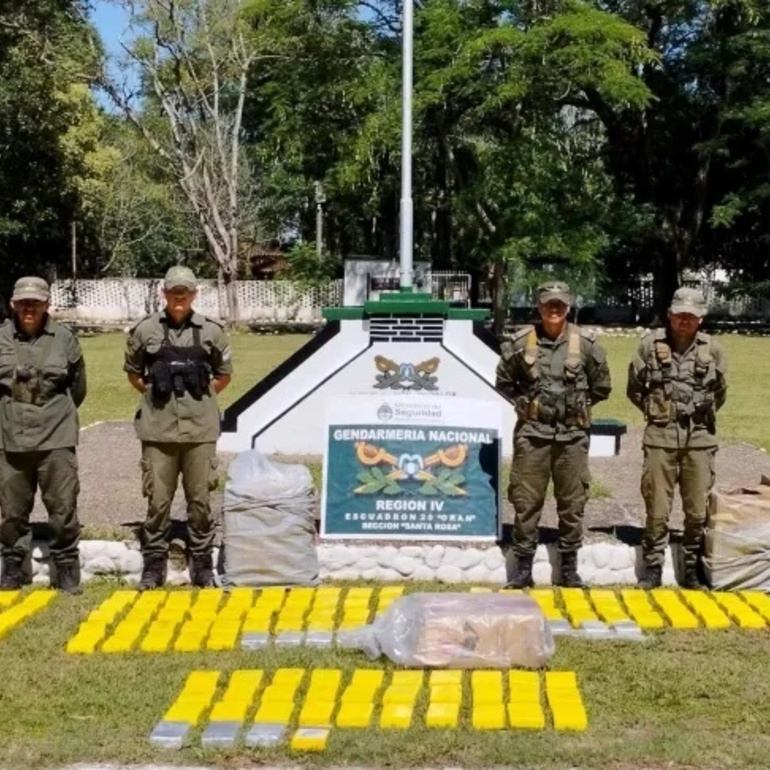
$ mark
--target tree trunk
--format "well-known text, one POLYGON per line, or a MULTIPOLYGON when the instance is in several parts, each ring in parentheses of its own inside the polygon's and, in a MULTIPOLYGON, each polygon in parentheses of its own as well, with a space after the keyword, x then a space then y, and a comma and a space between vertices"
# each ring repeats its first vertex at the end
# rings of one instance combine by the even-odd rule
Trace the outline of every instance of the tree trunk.
POLYGON ((464 266, 463 269, 470 274, 471 285, 470 290, 470 295, 471 307, 477 307, 479 302, 481 282, 484 278, 486 274, 486 268, 483 266, 475 263, 469 266, 464 266))
POLYGON ((236 324, 241 320, 239 303, 238 298, 236 274, 234 271, 223 271, 223 279, 227 303, 228 317, 229 324, 236 324))
POLYGON ((653 325, 662 325, 666 323, 667 315, 672 296, 679 286, 679 259, 675 247, 671 244, 661 244, 654 255, 652 267, 654 300, 653 311, 653 325))
POLYGON ((503 332, 508 313, 507 300, 506 269, 507 265, 504 261, 496 260, 493 266, 493 331, 499 337, 503 332))
POLYGON ((434 175, 435 192, 437 199, 433 214, 434 218, 432 235, 431 254, 432 268, 436 270, 452 270, 452 229, 451 206, 451 192, 449 182, 449 162, 446 150, 446 138, 440 135, 437 139, 438 149, 435 162, 434 175))

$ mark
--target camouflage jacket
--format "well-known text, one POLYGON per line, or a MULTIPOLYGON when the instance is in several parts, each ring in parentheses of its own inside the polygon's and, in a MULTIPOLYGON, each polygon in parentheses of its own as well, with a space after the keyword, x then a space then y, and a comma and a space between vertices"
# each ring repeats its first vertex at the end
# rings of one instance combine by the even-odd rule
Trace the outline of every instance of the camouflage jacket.
POLYGON ((690 347, 684 352, 677 352, 666 329, 649 330, 642 338, 629 368, 627 387, 627 395, 633 404, 644 413, 647 423, 643 441, 645 446, 671 448, 709 448, 717 446, 716 429, 716 412, 725 404, 727 388, 727 364, 722 348, 710 335, 698 331, 690 347))
POLYGON ((591 407, 608 398, 611 391, 611 379, 604 349, 596 342, 593 334, 570 323, 556 340, 552 340, 545 335, 542 326, 538 325, 524 328, 503 343, 496 374, 496 389, 514 403, 517 414, 516 435, 547 438, 557 441, 571 441, 586 434, 591 422, 591 407))
MULTIPOLYGON (((208 363, 213 377, 232 373, 231 351, 227 335, 220 323, 195 312, 179 327, 171 326, 164 310, 143 319, 131 330, 126 345, 124 371, 139 375, 149 384, 149 364, 166 340, 176 347, 192 347, 197 339, 208 354, 208 363)), ((136 434, 141 441, 166 443, 216 442, 220 433, 220 415, 213 384, 200 400, 188 393, 172 394, 168 400, 160 402, 153 398, 151 387, 144 392, 135 420, 136 434)))
POLYGON ((0 424, 3 448, 8 452, 32 452, 74 447, 78 444, 79 428, 78 408, 85 398, 87 392, 85 363, 77 337, 71 330, 47 316, 41 332, 35 337, 29 338, 19 332, 13 320, 8 320, 0 326, 0 424))

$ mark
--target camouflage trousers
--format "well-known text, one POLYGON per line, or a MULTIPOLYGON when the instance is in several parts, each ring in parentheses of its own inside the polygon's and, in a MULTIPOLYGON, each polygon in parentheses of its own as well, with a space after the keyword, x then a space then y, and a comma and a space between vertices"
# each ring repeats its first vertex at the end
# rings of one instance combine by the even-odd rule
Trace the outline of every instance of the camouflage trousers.
POLYGON ((215 526, 210 503, 210 493, 218 487, 216 448, 215 442, 195 443, 166 443, 142 442, 142 493, 148 500, 147 517, 140 533, 140 541, 143 555, 167 555, 171 530, 171 507, 180 476, 187 506, 187 519, 190 549, 192 555, 206 555, 212 552, 215 534, 215 526))
POLYGON ((663 566, 669 531, 669 521, 675 489, 678 483, 684 516, 684 530, 682 543, 685 565, 695 565, 702 549, 709 495, 714 483, 714 467, 717 448, 687 449, 644 447, 644 460, 641 482, 641 491, 646 507, 645 532, 643 538, 643 553, 645 563, 649 566, 663 566))
POLYGON ((31 547, 32 531, 30 520, 36 492, 39 487, 43 504, 47 512, 50 532, 50 553, 55 564, 70 566, 79 561, 80 524, 77 513, 77 498, 80 491, 76 451, 74 447, 44 451, 0 453, 0 506, 2 513, 0 528, 0 542, 3 557, 23 562, 31 547))
POLYGON ((559 522, 558 550, 563 553, 576 552, 582 545, 584 508, 588 497, 590 478, 588 467, 589 436, 581 436, 568 442, 558 442, 547 439, 528 436, 514 436, 514 454, 508 491, 508 497, 515 510, 512 549, 517 556, 532 556, 537 548, 539 537, 539 524, 549 482, 552 478, 559 522))

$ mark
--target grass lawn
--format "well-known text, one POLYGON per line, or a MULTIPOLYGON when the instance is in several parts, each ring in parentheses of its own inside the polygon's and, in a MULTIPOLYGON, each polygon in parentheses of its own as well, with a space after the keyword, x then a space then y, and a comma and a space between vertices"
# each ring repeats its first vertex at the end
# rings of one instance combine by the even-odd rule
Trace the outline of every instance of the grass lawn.
MULTIPOLYGON (((729 390, 727 403, 719 415, 718 428, 722 437, 739 440, 770 450, 770 422, 757 418, 767 412, 767 397, 763 395, 770 382, 770 339, 732 335, 718 337, 727 354, 729 367, 729 390)), ((89 379, 89 395, 80 411, 82 425, 108 420, 131 420, 138 403, 138 396, 130 387, 122 370, 124 335, 119 332, 81 338, 89 379)), ((232 335, 232 343, 235 372, 232 382, 219 399, 224 409, 308 340, 307 335, 262 335, 240 333, 232 335)), ((637 345, 636 337, 605 336, 600 339, 608 353, 614 386, 610 399, 595 409, 596 417, 621 419, 629 424, 642 424, 641 416, 625 397, 627 367, 637 345)))
MULTIPOLYGON (((88 336, 80 336, 80 340, 86 362, 89 394, 80 411, 81 425, 85 426, 98 421, 131 420, 139 402, 139 396, 128 383, 123 367, 125 337, 124 333, 115 332, 88 336)), ((261 335, 246 333, 236 333, 231 336, 235 373, 231 384, 220 397, 220 405, 224 409, 311 338, 306 335, 261 335)))
MULTIPOLYGON (((502 731, 471 731, 466 710, 458 730, 428 730, 421 726, 426 703, 420 701, 412 728, 405 731, 333 731, 327 752, 307 758, 289 755, 286 749, 207 752, 197 747, 166 753, 151 747, 146 737, 176 697, 191 669, 209 669, 229 673, 238 668, 323 667, 350 669, 383 666, 352 652, 293 649, 260 653, 220 652, 70 656, 63 648, 80 623, 117 585, 91 582, 81 598, 59 597, 45 610, 0 639, 0 721, 0 766, 29 769, 84 761, 213 763, 224 769, 275 762, 310 765, 451 766, 483 767, 509 765, 532 768, 612 768, 616 770, 767 767, 770 742, 768 729, 770 631, 654 631, 646 643, 595 641, 560 638, 549 669, 577 671, 590 725, 586 733, 502 731)), ((761 392, 770 378, 770 340, 732 336, 723 338, 731 366, 730 394, 719 424, 723 436, 770 449, 770 426, 760 417, 767 413, 761 392)), ((84 425, 100 420, 129 420, 137 404, 121 370, 123 334, 83 338, 91 391, 81 414, 84 425)), ((225 407, 307 339, 300 336, 262 336, 242 334, 233 338, 236 375, 222 402, 225 407)), ((640 423, 624 396, 626 366, 636 343, 634 338, 604 337, 616 386, 611 400, 597 410, 597 416, 640 423)), ((407 590, 448 590, 439 584, 412 584, 407 590)))
MULTIPOLYGON (((728 364, 728 395, 726 404, 718 415, 718 432, 722 438, 745 442, 770 451, 770 422, 761 418, 768 412, 768 398, 766 394, 770 380, 770 338, 733 335, 720 335, 715 337, 725 350, 728 364)), ((597 417, 621 419, 629 424, 642 424, 641 413, 636 410, 626 398, 625 393, 628 366, 637 344, 637 338, 627 337, 604 336, 599 339, 607 351, 614 385, 613 393, 608 401, 598 406, 595 412, 597 417)))
MULTIPOLYGON (((424 701, 420 701, 410 730, 333 730, 327 752, 302 759, 303 764, 491 767, 504 765, 533 768, 719 768, 766 767, 770 741, 766 726, 770 687, 766 664, 770 650, 770 631, 669 631, 655 632, 647 643, 594 641, 559 638, 550 670, 576 670, 589 721, 588 731, 579 733, 507 731, 475 731, 469 728, 467 690, 464 695, 461 728, 453 731, 423 728, 424 701)), ((155 762, 211 762, 223 767, 299 760, 285 749, 202 751, 197 741, 182 752, 153 749, 146 737, 180 691, 188 673, 194 669, 218 670, 228 674, 238 668, 328 667, 344 669, 379 667, 356 652, 292 650, 257 652, 217 652, 72 656, 63 649, 85 615, 107 597, 116 586, 90 584, 82 598, 57 597, 51 605, 0 641, 2 739, 0 761, 3 767, 36 768, 80 761, 155 762)), ((419 584, 407 590, 448 590, 441 585, 419 584)))

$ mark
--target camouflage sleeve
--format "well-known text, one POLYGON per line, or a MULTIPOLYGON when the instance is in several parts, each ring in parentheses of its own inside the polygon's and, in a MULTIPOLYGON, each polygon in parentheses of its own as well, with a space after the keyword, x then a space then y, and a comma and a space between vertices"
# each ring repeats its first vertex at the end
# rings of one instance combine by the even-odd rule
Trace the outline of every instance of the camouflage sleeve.
POLYGON ((75 334, 70 333, 67 342, 67 353, 70 384, 70 394, 77 408, 79 407, 85 399, 87 393, 86 372, 85 362, 80 344, 75 334))
POLYGON ((229 338, 223 328, 218 324, 212 322, 212 344, 211 359, 212 373, 214 377, 225 375, 229 375, 233 374, 232 353, 229 338))
POLYGON ((497 364, 496 373, 495 389, 504 396, 513 401, 518 394, 517 379, 514 362, 514 350, 512 342, 504 341, 501 347, 501 356, 497 364))
POLYGON ((137 324, 129 333, 126 343, 124 358, 124 371, 129 374, 133 374, 144 375, 146 349, 140 324, 137 324))
POLYGON ((644 411, 644 404, 647 393, 647 346, 643 337, 640 342, 635 355, 633 359, 629 365, 627 386, 626 393, 628 398, 640 411, 644 411))
POLYGON ((602 346, 595 342, 591 346, 591 350, 586 360, 586 375, 588 382, 589 395, 592 406, 608 399, 612 389, 611 378, 610 372, 605 351, 602 346))
POLYGON ((714 406, 717 411, 725 404, 727 391, 727 360, 723 348, 712 341, 712 350, 715 361, 716 375, 716 384, 714 390, 714 406))

